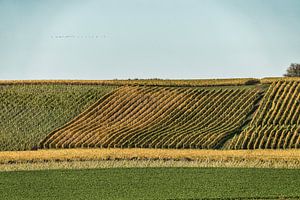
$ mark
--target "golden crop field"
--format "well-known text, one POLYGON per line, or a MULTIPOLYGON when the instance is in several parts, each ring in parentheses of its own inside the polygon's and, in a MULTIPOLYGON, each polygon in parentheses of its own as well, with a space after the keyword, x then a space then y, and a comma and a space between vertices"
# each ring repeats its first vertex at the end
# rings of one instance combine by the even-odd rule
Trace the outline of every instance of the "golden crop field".
MULTIPOLYGON (((180 80, 171 87, 168 80, 144 80, 148 84, 143 84, 142 80, 124 80, 122 86, 101 85, 101 81, 69 81, 65 80, 57 81, 0 81, 0 150, 27 150, 41 148, 112 148, 197 149, 288 149, 300 147, 300 82, 296 79, 282 79, 265 84, 257 83, 248 86, 245 81, 250 79, 230 79, 214 80, 206 80, 211 83, 216 82, 216 86, 210 85, 210 87, 202 81, 202 86, 191 85, 187 86, 183 84, 185 80, 180 80), (244 81, 241 86, 235 86, 235 81, 244 81), (224 80, 229 81, 224 87, 224 80)), ((190 83, 197 80, 186 80, 190 83)))
POLYGON ((125 149, 112 148, 108 149, 53 149, 33 151, 12 151, 0 152, 0 171, 42 170, 57 169, 88 169, 95 168, 117 168, 160 167, 210 167, 263 168, 299 168, 300 160, 300 150, 295 149, 291 150, 209 150, 187 149, 141 149, 139 148, 125 149))
POLYGON ((60 161, 86 161, 109 160, 143 160, 147 159, 156 160, 172 160, 195 161, 215 160, 216 161, 240 161, 244 160, 251 161, 259 160, 266 161, 274 161, 282 159, 289 161, 295 161, 300 162, 300 150, 296 149, 288 150, 215 150, 184 149, 149 149, 133 148, 129 149, 111 148, 105 148, 101 149, 56 149, 32 151, 4 151, 0 152, 0 163, 4 164, 7 163, 41 162, 60 161))
POLYGON ((259 95, 257 89, 223 89, 211 90, 187 88, 157 87, 122 87, 101 99, 72 121, 61 128, 49 134, 39 145, 43 148, 78 148, 83 147, 92 148, 96 147, 105 148, 199 148, 204 149, 221 147, 223 143, 230 134, 238 130, 246 120, 247 116, 252 110, 259 95))
POLYGON ((263 84, 271 84, 275 82, 284 81, 293 81, 300 82, 300 77, 268 77, 260 79, 260 83, 263 84))
POLYGON ((252 120, 245 130, 239 135, 237 135, 233 138, 229 148, 238 149, 275 149, 300 148, 300 82, 294 81, 278 81, 280 82, 275 82, 270 86, 252 120))

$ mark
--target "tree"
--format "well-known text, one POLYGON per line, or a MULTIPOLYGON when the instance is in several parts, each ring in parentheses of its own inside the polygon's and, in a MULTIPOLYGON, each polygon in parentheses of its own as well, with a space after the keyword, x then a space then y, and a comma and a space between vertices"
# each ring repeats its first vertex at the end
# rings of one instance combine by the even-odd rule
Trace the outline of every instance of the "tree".
POLYGON ((300 64, 294 63, 293 62, 287 70, 287 73, 283 75, 286 77, 300 77, 300 64))

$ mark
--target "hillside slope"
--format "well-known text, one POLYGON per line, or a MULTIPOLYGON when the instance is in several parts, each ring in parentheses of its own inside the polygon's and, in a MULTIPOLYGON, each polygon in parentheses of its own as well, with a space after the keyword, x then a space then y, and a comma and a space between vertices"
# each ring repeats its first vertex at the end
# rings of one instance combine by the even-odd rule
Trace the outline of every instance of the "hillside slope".
POLYGON ((172 80, 164 82, 164 80, 82 81, 0 81, 0 150, 24 150, 40 148, 110 147, 123 148, 193 148, 216 149, 269 149, 300 148, 300 78, 265 78, 260 80, 253 79, 195 80, 172 80))
POLYGON ((128 148, 132 147, 145 148, 219 148, 222 144, 230 135, 239 130, 244 123, 251 112, 258 97, 258 91, 256 88, 214 89, 182 88, 160 87, 147 87, 121 87, 105 99, 101 99, 95 104, 82 114, 62 128, 48 135, 41 143, 41 147, 46 148, 65 148, 88 147, 115 147, 128 148))
POLYGON ((274 149, 287 148, 300 148, 300 82, 293 81, 289 82, 283 82, 279 81, 274 83, 270 86, 250 124, 240 135, 236 135, 229 146, 232 149, 256 149, 260 148, 263 149, 270 148, 274 149))
POLYGON ((80 113, 97 100, 114 89, 116 87, 108 86, 97 86, 45 85, 0 85, 0 150, 28 150, 37 146, 39 141, 43 139, 49 132, 63 125, 80 113))

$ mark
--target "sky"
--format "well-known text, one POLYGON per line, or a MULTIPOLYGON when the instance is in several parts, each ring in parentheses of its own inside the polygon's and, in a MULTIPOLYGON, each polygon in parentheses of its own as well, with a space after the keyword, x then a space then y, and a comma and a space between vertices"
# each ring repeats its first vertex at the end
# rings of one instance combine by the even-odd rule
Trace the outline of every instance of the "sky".
POLYGON ((0 79, 127 79, 140 78, 187 79, 249 77, 258 77, 281 76, 291 63, 300 63, 300 0, 125 0, 8 0, 0 0, 0 79))

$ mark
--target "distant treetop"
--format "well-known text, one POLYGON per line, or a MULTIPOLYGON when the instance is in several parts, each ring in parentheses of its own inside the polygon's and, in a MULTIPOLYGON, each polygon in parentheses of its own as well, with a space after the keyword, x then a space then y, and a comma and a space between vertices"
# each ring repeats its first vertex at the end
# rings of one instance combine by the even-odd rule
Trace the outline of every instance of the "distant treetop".
POLYGON ((300 64, 296 63, 292 63, 288 69, 287 68, 287 73, 283 75, 286 77, 300 77, 300 64))

